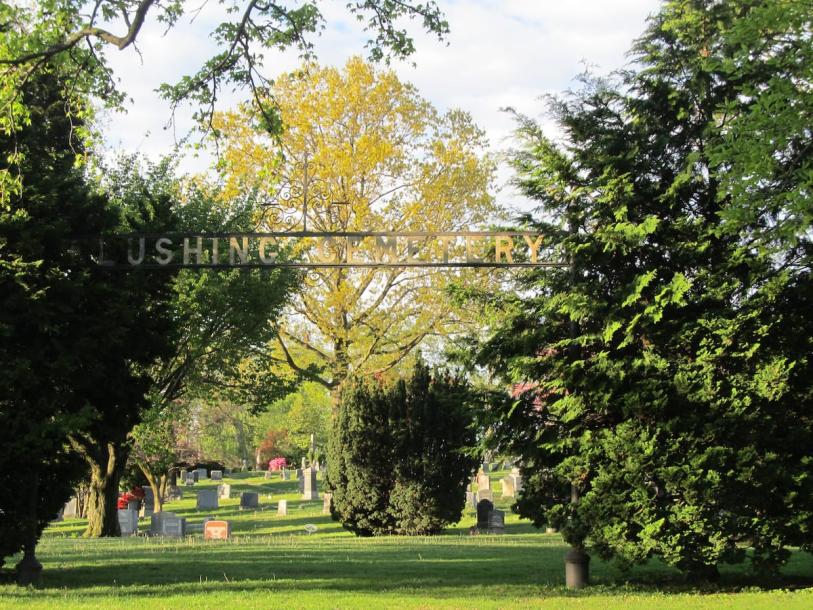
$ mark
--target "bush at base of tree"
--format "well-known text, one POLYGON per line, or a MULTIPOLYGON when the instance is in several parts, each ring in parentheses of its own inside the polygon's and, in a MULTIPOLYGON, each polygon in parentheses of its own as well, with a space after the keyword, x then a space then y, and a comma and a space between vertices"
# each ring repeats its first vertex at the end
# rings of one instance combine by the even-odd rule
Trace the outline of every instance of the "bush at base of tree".
POLYGON ((475 437, 471 422, 471 405, 476 397, 465 381, 445 373, 431 374, 426 366, 419 363, 410 378, 388 386, 378 382, 354 382, 344 392, 331 437, 328 455, 328 487, 332 492, 332 514, 347 529, 361 536, 389 534, 421 535, 437 533, 447 525, 460 520, 465 502, 465 488, 477 461, 465 449, 474 445, 475 437))

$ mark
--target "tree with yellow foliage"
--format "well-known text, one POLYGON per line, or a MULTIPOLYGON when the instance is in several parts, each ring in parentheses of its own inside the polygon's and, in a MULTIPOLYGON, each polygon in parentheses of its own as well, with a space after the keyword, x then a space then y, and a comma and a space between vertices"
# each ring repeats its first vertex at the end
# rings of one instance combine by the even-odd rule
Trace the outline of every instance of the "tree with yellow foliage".
MULTIPOLYGON (((281 136, 271 139, 268 127, 248 106, 216 117, 215 125, 221 137, 221 167, 227 196, 258 196, 266 203, 257 227, 269 231, 355 232, 360 231, 438 232, 474 229, 493 220, 499 211, 490 192, 495 166, 486 152, 485 136, 467 113, 456 109, 440 114, 412 85, 401 82, 391 70, 376 70, 359 58, 351 58, 342 69, 305 65, 300 72, 280 76, 271 91, 283 128, 281 136)), ((461 323, 446 295, 447 285, 466 271, 402 268, 324 268, 309 273, 289 315, 277 321, 277 362, 335 392, 347 378, 382 374, 398 366, 425 338, 452 334, 461 323)), ((395 242, 373 238, 354 243, 358 256, 396 257, 395 242)), ((347 260, 347 240, 338 240, 305 250, 301 256, 347 260)), ((427 240, 425 248, 442 247, 427 240)))

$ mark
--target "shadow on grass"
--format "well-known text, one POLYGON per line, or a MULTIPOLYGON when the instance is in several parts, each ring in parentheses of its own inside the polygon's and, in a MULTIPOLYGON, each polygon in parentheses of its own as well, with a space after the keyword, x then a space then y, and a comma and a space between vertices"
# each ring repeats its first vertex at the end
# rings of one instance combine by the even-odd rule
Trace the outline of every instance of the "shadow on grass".
MULTIPOLYGON (((343 542, 327 539, 276 536, 235 542, 167 541, 160 544, 142 542, 129 546, 111 543, 107 548, 82 544, 44 559, 43 588, 64 590, 82 589, 82 596, 96 594, 89 587, 169 587, 173 594, 208 582, 206 591, 269 589, 287 591, 323 590, 341 592, 370 592, 419 591, 424 595, 480 597, 492 589, 509 590, 512 595, 539 595, 541 587, 563 593, 564 577, 563 558, 567 549, 561 542, 544 545, 529 539, 512 544, 503 537, 409 539, 399 538, 364 540, 349 538, 343 542)), ((591 564, 592 591, 619 592, 734 592, 750 586, 764 589, 813 587, 813 563, 808 555, 796 554, 781 578, 757 579, 737 567, 724 567, 721 582, 699 586, 686 582, 679 573, 655 560, 624 575, 613 566, 594 558, 591 564)))

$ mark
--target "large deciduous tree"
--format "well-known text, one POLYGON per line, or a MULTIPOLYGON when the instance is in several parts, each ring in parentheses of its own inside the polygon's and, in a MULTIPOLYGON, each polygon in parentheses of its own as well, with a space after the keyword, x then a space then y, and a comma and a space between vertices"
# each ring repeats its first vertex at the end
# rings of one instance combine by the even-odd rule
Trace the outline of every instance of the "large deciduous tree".
MULTIPOLYGON (((266 269, 183 270, 171 279, 168 307, 173 321, 174 340, 170 349, 145 370, 151 381, 149 391, 150 408, 145 412, 145 418, 129 439, 135 443, 135 459, 153 489, 157 501, 164 487, 173 448, 163 444, 173 437, 174 425, 185 408, 176 401, 188 401, 198 396, 247 404, 250 412, 259 411, 292 389, 292 379, 271 374, 269 346, 275 333, 270 321, 279 316, 298 280, 298 274, 291 269, 270 268, 266 269)), ((252 200, 244 198, 231 199, 227 204, 218 198, 218 188, 199 179, 184 180, 175 176, 170 164, 165 162, 149 168, 143 177, 131 159, 126 159, 114 170, 108 171, 105 183, 114 195, 114 201, 127 213, 137 213, 147 194, 171 200, 176 225, 180 230, 215 233, 250 231, 255 209, 252 200)), ((129 436, 133 426, 122 425, 121 432, 129 436)), ((279 252, 280 260, 287 255, 279 252)))
MULTIPOLYGON (((29 119, 25 107, 20 101, 18 91, 27 80, 46 68, 51 59, 62 64, 73 77, 65 85, 70 98, 83 99, 93 96, 112 106, 121 106, 126 96, 106 57, 110 50, 136 49, 143 30, 153 23, 171 37, 177 21, 200 10, 181 0, 42 0, 36 2, 10 2, 3 0, 0 4, 0 21, 3 25, 3 39, 0 50, 0 130, 18 130, 29 119)), ((326 25, 317 0, 293 5, 276 0, 228 0, 220 3, 223 20, 210 31, 201 31, 201 38, 210 37, 217 49, 195 71, 161 87, 162 94, 174 107, 186 103, 191 104, 201 125, 209 126, 219 96, 225 88, 242 89, 249 92, 257 110, 269 123, 275 123, 275 108, 264 95, 269 83, 264 72, 267 53, 294 48, 307 58, 313 54, 313 40, 326 25)), ((370 36, 367 46, 372 59, 403 58, 415 52, 413 40, 404 27, 406 21, 420 19, 423 29, 442 38, 448 31, 448 25, 434 1, 355 0, 347 4, 348 12, 365 23, 370 36)), ((1 172, 0 177, 0 199, 16 187, 13 172, 1 172)))
MULTIPOLYGON (((270 230, 302 230, 326 232, 381 231, 437 232, 463 230, 487 223, 498 210, 489 192, 494 166, 484 151, 485 139, 468 114, 456 109, 441 115, 411 85, 400 82, 392 71, 378 71, 359 58, 351 58, 342 70, 306 65, 302 72, 281 76, 271 91, 284 129, 278 138, 269 138, 264 119, 249 108, 217 117, 215 124, 223 137, 222 162, 227 194, 256 193, 267 202, 259 224, 270 230)), ((309 273, 288 317, 276 320, 279 363, 335 392, 349 375, 364 377, 392 370, 426 338, 451 333, 459 322, 443 292, 456 277, 452 272, 399 267, 386 269, 317 269, 309 273)), ((394 253, 386 238, 355 243, 360 258, 366 254, 387 261, 403 260, 403 252, 394 253)), ((336 239, 322 250, 305 248, 304 258, 346 260, 345 243, 336 239)))
POLYGON ((554 144, 533 121, 520 117, 521 149, 514 158, 520 187, 541 205, 533 225, 547 233, 547 246, 571 263, 571 268, 528 273, 505 318, 482 349, 479 361, 518 385, 516 399, 490 411, 494 435, 505 447, 522 454, 526 484, 518 505, 521 514, 562 529, 567 540, 629 565, 655 556, 697 577, 716 577, 718 563, 741 561, 747 556, 757 569, 774 570, 787 559, 789 545, 813 549, 813 479, 809 448, 813 443, 810 244, 810 117, 813 110, 809 59, 813 50, 809 2, 776 2, 675 0, 666 4, 634 48, 635 68, 609 80, 587 79, 582 91, 550 104, 564 134, 563 144, 554 144))

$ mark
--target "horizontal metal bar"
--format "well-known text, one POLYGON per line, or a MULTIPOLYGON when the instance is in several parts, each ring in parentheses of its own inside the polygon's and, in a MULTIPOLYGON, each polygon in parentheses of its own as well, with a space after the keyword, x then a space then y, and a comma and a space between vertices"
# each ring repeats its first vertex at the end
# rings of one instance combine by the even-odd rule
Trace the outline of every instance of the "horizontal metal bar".
POLYGON ((415 238, 450 237, 485 237, 508 236, 539 236, 540 232, 508 230, 504 231, 472 231, 450 232, 395 232, 391 231, 369 232, 318 232, 306 231, 251 233, 199 233, 191 232, 99 235, 82 235, 73 237, 72 239, 141 239, 200 237, 205 239, 214 238, 226 238, 237 237, 260 238, 266 237, 289 238, 366 237, 392 237, 415 238))
POLYGON ((99 265, 97 267, 104 270, 175 269, 212 269, 227 270, 264 268, 268 269, 281 268, 420 268, 503 268, 568 267, 567 263, 548 262, 528 263, 463 262, 412 263, 300 263, 276 263, 272 264, 252 263, 230 265, 218 264, 175 264, 169 263, 165 265, 155 264, 143 264, 131 265, 127 264, 99 265))

